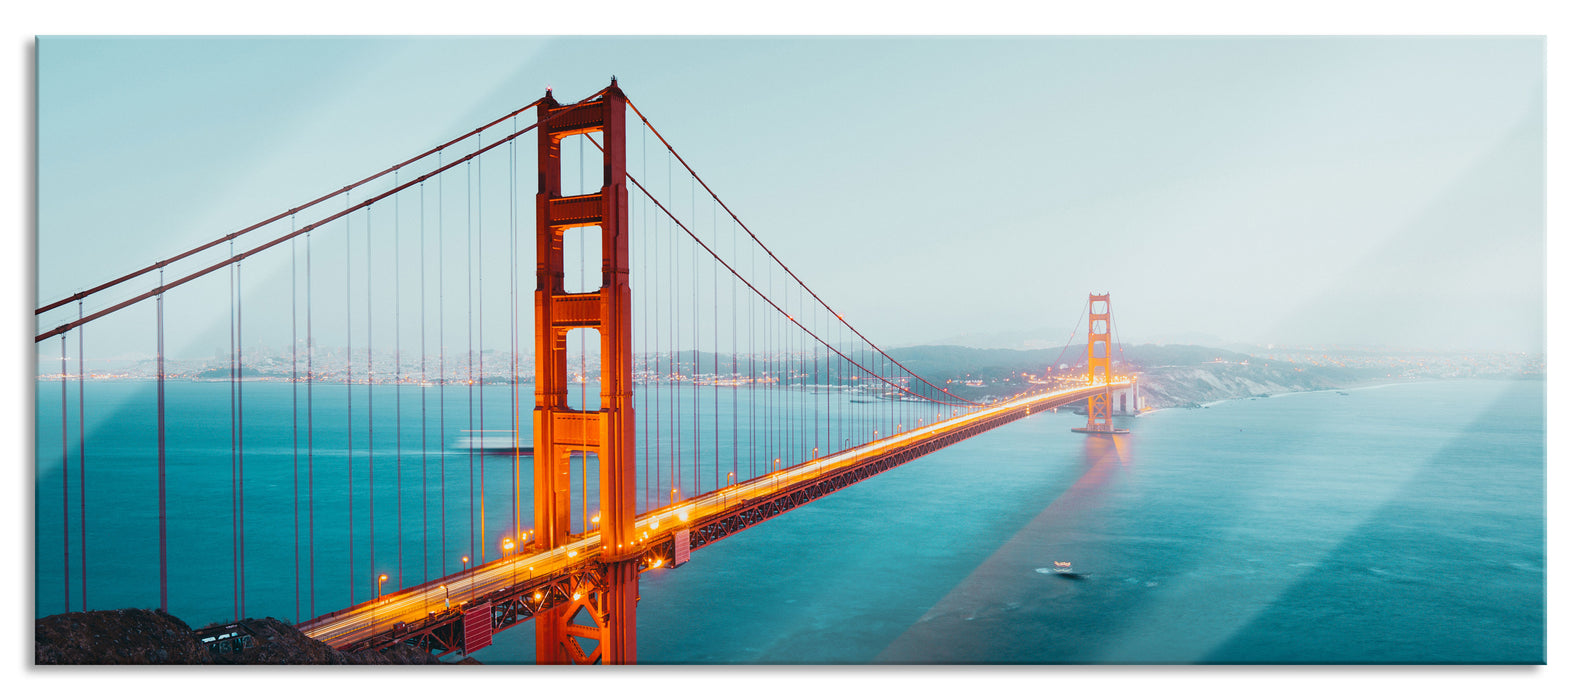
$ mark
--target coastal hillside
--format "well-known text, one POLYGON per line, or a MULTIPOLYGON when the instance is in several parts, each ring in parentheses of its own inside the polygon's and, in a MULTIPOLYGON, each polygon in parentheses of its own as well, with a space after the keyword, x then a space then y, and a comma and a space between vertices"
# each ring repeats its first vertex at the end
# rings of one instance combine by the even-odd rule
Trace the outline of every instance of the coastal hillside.
MULTIPOLYGON (((1270 348, 1256 355, 1203 346, 1147 344, 1120 348, 1115 358, 1116 373, 1138 376, 1145 408, 1192 406, 1213 401, 1290 392, 1345 388, 1368 383, 1457 378, 1543 378, 1546 368, 1544 357, 1521 354, 1476 354, 1294 348, 1270 348)), ((1085 347, 1035 350, 985 349, 938 345, 897 348, 889 352, 924 378, 962 397, 983 401, 1080 380, 1086 377, 1085 347)))
POLYGON ((141 609, 123 609, 56 614, 35 621, 35 665, 73 664, 116 665, 174 664, 179 665, 206 664, 283 664, 298 665, 439 664, 444 662, 422 650, 404 647, 380 651, 343 652, 307 636, 288 623, 272 618, 250 618, 239 623, 248 633, 244 648, 228 651, 212 650, 200 641, 198 633, 180 619, 160 611, 141 609))
POLYGON ((1161 408, 1191 406, 1214 401, 1302 391, 1345 388, 1377 379, 1372 373, 1334 368, 1312 371, 1287 365, 1253 362, 1212 362, 1193 366, 1173 366, 1152 368, 1143 371, 1139 383, 1144 408, 1161 408))

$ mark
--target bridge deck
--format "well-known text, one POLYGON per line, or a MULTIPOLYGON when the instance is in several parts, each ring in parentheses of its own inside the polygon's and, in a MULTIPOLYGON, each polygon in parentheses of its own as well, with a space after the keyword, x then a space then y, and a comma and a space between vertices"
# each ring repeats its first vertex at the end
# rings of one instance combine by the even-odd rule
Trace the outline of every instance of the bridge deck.
MULTIPOLYGON (((1023 417, 1127 385, 1119 381, 1106 386, 1087 386, 1019 397, 970 414, 951 418, 774 472, 638 516, 637 523, 642 539, 629 550, 650 569, 673 564, 675 534, 684 531, 693 550, 856 482, 966 438, 1023 417)), ((450 651, 459 647, 461 610, 479 605, 492 605, 495 630, 503 629, 565 602, 598 576, 597 565, 604 545, 596 532, 557 549, 504 558, 306 621, 298 626, 305 634, 342 649, 409 643, 450 651)))

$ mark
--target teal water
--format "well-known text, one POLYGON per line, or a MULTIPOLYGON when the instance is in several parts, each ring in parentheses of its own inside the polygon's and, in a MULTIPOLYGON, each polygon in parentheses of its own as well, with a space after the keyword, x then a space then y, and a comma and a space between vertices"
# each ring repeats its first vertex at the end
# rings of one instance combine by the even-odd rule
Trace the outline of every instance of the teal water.
MULTIPOLYGON (((1073 414, 1040 414, 953 446, 697 551, 686 566, 643 576, 638 621, 638 656, 647 663, 1541 663, 1546 659, 1544 383, 1457 380, 1223 402, 1205 409, 1161 411, 1126 421, 1133 432, 1115 439, 1070 433, 1083 419, 1073 414), (1089 577, 1076 581, 1037 572, 1055 560, 1069 560, 1089 577)), ((89 434, 89 599, 92 607, 150 606, 148 521, 133 507, 149 494, 147 464, 94 453, 104 431, 144 434, 153 417, 124 410, 89 434)), ((227 617, 232 609, 228 513, 194 512, 171 526, 196 551, 172 556, 172 610, 194 625, 227 617)), ((61 604, 58 385, 39 386, 36 614, 56 612, 61 604)), ((338 523, 321 524, 319 609, 345 604, 367 561, 345 560, 345 394, 340 392, 340 451, 321 458, 340 485, 338 523)), ((291 523, 283 522, 278 537, 249 537, 249 614, 292 617, 291 523)), ((214 456, 179 467, 195 478, 170 495, 174 502, 228 500, 228 423, 221 412, 214 456)), ((249 532, 269 508, 291 504, 289 424, 280 460, 249 465, 249 532)), ((520 625, 476 656, 486 663, 531 662, 532 625, 520 625)), ((421 572, 409 545, 403 572, 413 581, 421 572)), ((509 484, 509 459, 484 475, 509 484)), ((463 502, 452 516, 453 529, 469 517, 463 502)), ((228 387, 210 384, 222 410, 228 387)))
MULTIPOLYGON (((166 474, 169 610, 194 626, 262 614, 298 621, 461 570, 463 564, 498 559, 502 540, 518 533, 513 507, 521 503, 523 528, 532 528, 532 458, 475 454, 466 447, 471 430, 509 442, 510 386, 492 385, 469 392, 465 385, 434 387, 316 383, 312 389, 311 435, 308 386, 250 381, 242 385, 241 501, 233 501, 232 388, 228 382, 166 382, 166 474), (245 595, 237 596, 233 566, 233 513, 245 534, 245 595)), ((61 383, 39 383, 36 406, 36 616, 82 609, 79 432, 86 434, 87 598, 91 609, 159 606, 157 385, 142 380, 86 383, 84 431, 77 430, 77 384, 66 385, 68 491, 62 504, 61 383), (69 562, 61 541, 69 540, 70 592, 63 588, 69 562), (62 507, 69 511, 69 537, 62 527, 62 507)), ((741 473, 744 479, 821 454, 939 416, 941 408, 919 402, 850 401, 850 394, 686 385, 639 385, 633 401, 637 410, 637 499, 647 509, 721 487, 741 473)), ((585 471, 575 456, 571 465, 572 530, 581 532, 598 512, 597 461, 585 471)), ((532 433, 531 409, 520 418, 522 435, 532 433)), ((583 393, 573 390, 570 404, 578 407, 583 393)))

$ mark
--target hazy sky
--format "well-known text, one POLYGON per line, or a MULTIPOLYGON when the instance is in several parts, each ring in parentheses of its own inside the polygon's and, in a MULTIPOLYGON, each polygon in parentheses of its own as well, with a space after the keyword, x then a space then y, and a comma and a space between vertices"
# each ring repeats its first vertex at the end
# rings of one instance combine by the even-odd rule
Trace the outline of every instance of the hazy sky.
POLYGON ((1065 340, 1089 292, 1112 292, 1121 341, 1374 345, 1461 350, 1542 350, 1545 330, 1545 47, 1542 38, 652 38, 238 39, 43 38, 38 41, 38 296, 46 302, 246 225, 395 163, 535 99, 551 84, 563 102, 582 98, 619 76, 622 88, 750 227, 812 287, 882 346, 949 341, 1014 347, 1065 340))

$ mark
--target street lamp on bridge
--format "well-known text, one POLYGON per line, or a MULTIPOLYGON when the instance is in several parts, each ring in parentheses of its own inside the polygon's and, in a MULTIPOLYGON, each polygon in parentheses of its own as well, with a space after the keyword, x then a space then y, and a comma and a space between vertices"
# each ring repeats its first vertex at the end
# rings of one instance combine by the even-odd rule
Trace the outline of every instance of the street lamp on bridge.
POLYGON ((370 621, 370 629, 377 629, 377 616, 382 597, 382 584, 388 580, 388 575, 382 574, 376 579, 376 597, 374 601, 375 605, 373 611, 370 621))
MULTIPOLYGON (((511 557, 515 548, 515 544, 511 538, 507 537, 502 542, 501 546, 502 552, 502 556, 507 559, 511 557)), ((511 566, 512 580, 513 589, 516 581, 516 570, 514 565, 511 566)))

